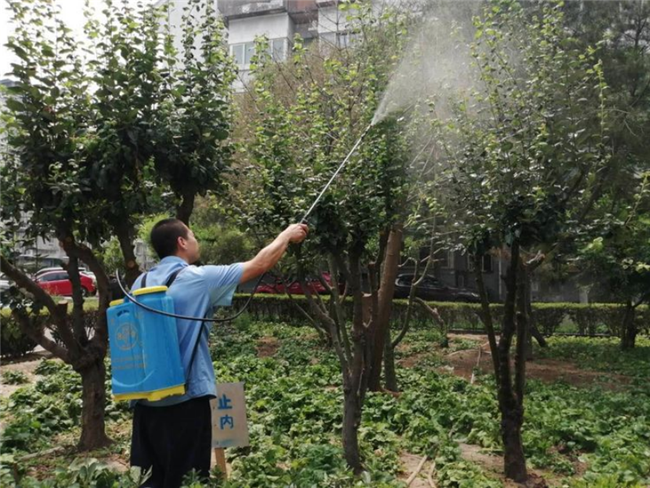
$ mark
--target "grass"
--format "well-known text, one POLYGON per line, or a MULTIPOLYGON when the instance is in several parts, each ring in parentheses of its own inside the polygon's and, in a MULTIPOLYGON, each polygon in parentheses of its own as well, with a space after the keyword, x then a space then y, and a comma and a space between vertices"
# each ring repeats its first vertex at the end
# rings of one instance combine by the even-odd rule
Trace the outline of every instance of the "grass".
POLYGON ((581 368, 611 373, 616 373, 647 380, 650 376, 650 337, 638 336, 634 350, 622 351, 620 347, 620 339, 616 338, 552 337, 548 339, 549 348, 537 348, 535 352, 542 358, 550 358, 571 361, 581 368))
MULTIPOLYGON (((404 451, 436 459, 439 487, 499 487, 503 482, 477 464, 464 461, 458 443, 475 444, 492 453, 500 454, 499 420, 492 377, 480 375, 473 385, 438 368, 448 351, 474 346, 473 341, 461 341, 443 350, 437 331, 415 330, 407 335, 400 356, 423 355, 426 360, 416 362, 412 368, 397 367, 402 394, 398 397, 382 393, 368 393, 359 434, 367 471, 361 479, 355 479, 344 464, 340 438, 342 407, 341 375, 335 355, 319 341, 311 328, 252 321, 246 316, 229 326, 214 329, 211 350, 219 382, 244 381, 246 389, 251 445, 226 451, 233 470, 229 487, 350 487, 354 486, 401 487, 406 473, 401 473, 400 454, 404 451), (271 357, 258 357, 258 345, 272 337, 279 347, 271 357)), ((638 487, 650 484, 650 388, 639 381, 616 393, 596 387, 576 388, 564 383, 527 382, 526 418, 523 433, 526 456, 531 466, 553 472, 566 486, 638 487)), ((3 402, 2 415, 10 434, 4 436, 3 452, 14 460, 28 452, 36 452, 54 444, 72 446, 79 433, 79 377, 67 367, 48 360, 38 370, 45 377, 36 384, 24 387, 3 402)), ((580 367, 627 374, 641 379, 650 365, 650 340, 641 339, 638 351, 626 355, 616 354, 616 340, 556 337, 542 354, 561 360, 571 360, 580 367)), ((130 414, 125 404, 108 403, 108 432, 117 442, 113 447, 89 456, 128 458, 130 414)), ((54 480, 54 471, 69 465, 76 454, 71 449, 63 456, 30 460, 24 469, 37 469, 41 477, 54 480)), ((27 480, 23 486, 41 486, 27 480)))

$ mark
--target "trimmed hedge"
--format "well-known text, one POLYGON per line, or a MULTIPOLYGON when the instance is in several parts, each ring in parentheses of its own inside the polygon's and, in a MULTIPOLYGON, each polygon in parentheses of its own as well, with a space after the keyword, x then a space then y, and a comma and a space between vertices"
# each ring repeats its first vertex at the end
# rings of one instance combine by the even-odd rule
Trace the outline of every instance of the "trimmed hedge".
MULTIPOLYGON (((546 336, 552 336, 559 329, 569 327, 564 331, 590 336, 605 334, 619 337, 625 308, 617 304, 536 303, 532 306, 535 322, 542 333, 546 336)), ((275 321, 300 324, 305 322, 305 317, 292 302, 293 299, 306 310, 307 304, 304 296, 294 296, 292 300, 283 295, 255 295, 246 312, 256 320, 275 321)), ((435 307, 450 330, 482 332, 484 328, 479 316, 480 304, 445 302, 428 302, 430 306, 435 307)), ((24 356, 36 347, 36 343, 24 335, 8 311, 3 309, 0 333, 0 353, 3 358, 24 356)), ((650 335, 650 307, 641 305, 637 310, 636 319, 640 331, 650 335)), ((412 326, 430 326, 433 318, 416 303, 412 313, 412 326)), ((401 323, 406 313, 407 307, 407 300, 394 300, 391 321, 395 323, 401 323)), ((221 313, 226 316, 242 308, 248 299, 249 294, 239 294, 234 297, 231 309, 221 313)), ((96 303, 91 301, 85 306, 86 312, 87 327, 91 329, 96 319, 96 303)), ((498 330, 503 316, 503 305, 493 303, 490 307, 496 329, 498 330)), ((352 302, 350 298, 344 303, 350 315, 352 310, 352 302)), ((43 313, 43 321, 47 320, 47 314, 43 313)), ((323 297, 326 303, 330 297, 323 297)))
MULTIPOLYGON (((542 333, 549 337, 563 328, 568 332, 591 336, 603 334, 619 336, 625 308, 617 304, 538 303, 533 303, 533 311, 535 322, 542 333)), ((283 295, 256 295, 249 306, 248 313, 257 320, 280 321, 291 323, 303 323, 305 318, 292 300, 307 310, 307 304, 305 296, 295 296, 291 299, 283 295)), ((448 302, 427 302, 432 307, 436 308, 450 330, 484 331, 480 316, 480 304, 448 302)), ((416 303, 412 312, 412 325, 417 326, 425 326, 432 323, 432 317, 416 303)), ((650 309, 646 306, 641 306, 637 309, 636 318, 640 331, 650 333, 650 309)), ((400 324, 407 311, 407 300, 394 300, 391 321, 400 324)), ((492 304, 490 308, 497 331, 503 317, 503 304, 492 304)), ((248 300, 248 294, 239 294, 234 297, 231 311, 239 310, 248 300)), ((350 315, 352 308, 352 301, 348 299, 345 305, 350 315)), ((325 303, 329 302, 329 297, 323 296, 325 303)))

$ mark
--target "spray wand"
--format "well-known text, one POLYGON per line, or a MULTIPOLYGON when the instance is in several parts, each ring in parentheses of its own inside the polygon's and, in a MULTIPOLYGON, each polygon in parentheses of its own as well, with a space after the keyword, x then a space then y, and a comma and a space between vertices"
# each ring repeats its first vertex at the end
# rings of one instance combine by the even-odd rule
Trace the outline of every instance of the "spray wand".
POLYGON ((355 151, 370 130, 373 125, 372 122, 364 131, 346 157, 323 188, 320 193, 314 201, 311 206, 306 212, 300 221, 300 223, 304 223, 308 217, 337 176, 347 163, 351 156, 355 151))
MULTIPOLYGON (((207 322, 222 323, 229 322, 240 316, 246 310, 255 294, 256 290, 261 282, 264 275, 260 276, 251 294, 242 308, 235 315, 225 318, 211 318, 187 316, 166 312, 147 306, 142 303, 137 301, 135 297, 127 291, 123 286, 118 272, 116 272, 116 278, 118 285, 123 293, 129 300, 145 310, 161 315, 167 316, 179 319, 207 322)), ((323 188, 312 204, 303 216, 299 223, 304 223, 322 197, 345 166, 351 157, 374 124, 374 120, 364 131, 349 152, 346 157, 338 167, 330 179, 323 188)))

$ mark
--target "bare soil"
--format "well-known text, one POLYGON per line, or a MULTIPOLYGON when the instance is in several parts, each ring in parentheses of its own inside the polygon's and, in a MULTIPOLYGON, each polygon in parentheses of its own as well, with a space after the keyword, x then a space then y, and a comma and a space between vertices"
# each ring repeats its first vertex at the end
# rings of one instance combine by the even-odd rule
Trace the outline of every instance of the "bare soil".
MULTIPOLYGON (((400 480, 405 482, 416 470, 422 460, 422 456, 413 454, 406 452, 400 453, 400 462, 403 468, 403 472, 398 477, 400 480)), ((409 486, 411 488, 430 488, 430 485, 427 480, 427 473, 430 467, 431 460, 427 460, 418 475, 409 486)))
MULTIPOLYGON (((526 363, 526 377, 536 379, 550 383, 558 381, 562 381, 577 387, 587 387, 596 384, 606 389, 614 391, 624 389, 630 382, 630 378, 624 375, 598 372, 579 368, 572 362, 553 359, 543 359, 537 358, 526 363)), ((482 350, 478 370, 483 373, 491 373, 493 369, 492 360, 486 336, 460 336, 451 334, 449 339, 452 343, 455 337, 466 339, 476 340, 477 348, 448 354, 445 359, 453 369, 453 373, 469 380, 477 365, 479 346, 482 350)))
POLYGON ((459 443, 462 458, 467 461, 480 466, 485 471, 491 476, 500 480, 505 488, 543 488, 561 486, 560 478, 556 475, 549 471, 528 469, 529 478, 526 483, 517 483, 511 480, 505 479, 503 472, 503 456, 483 452, 479 446, 463 443, 459 443))
POLYGON ((258 357, 262 358, 267 357, 273 357, 277 352, 280 346, 278 339, 274 337, 264 337, 259 340, 257 346, 257 353, 258 357))
POLYGON ((23 357, 0 365, 0 397, 7 397, 23 386, 36 382, 38 380, 38 376, 34 372, 42 359, 51 358, 52 356, 49 352, 41 351, 42 352, 31 353, 23 357), (5 384, 2 378, 2 374, 9 371, 18 371, 24 373, 28 379, 28 383, 15 385, 13 384, 5 384))

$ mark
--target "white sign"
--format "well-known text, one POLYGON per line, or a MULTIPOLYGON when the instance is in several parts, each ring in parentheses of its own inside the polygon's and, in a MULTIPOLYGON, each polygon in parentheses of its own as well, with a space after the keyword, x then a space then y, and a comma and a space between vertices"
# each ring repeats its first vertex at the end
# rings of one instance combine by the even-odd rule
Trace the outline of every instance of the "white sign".
POLYGON ((249 445, 249 434, 247 424, 246 407, 244 391, 244 384, 240 382, 238 383, 221 383, 216 385, 217 393, 217 398, 211 400, 212 412, 212 448, 244 447, 249 445))

